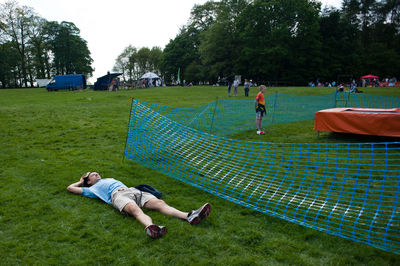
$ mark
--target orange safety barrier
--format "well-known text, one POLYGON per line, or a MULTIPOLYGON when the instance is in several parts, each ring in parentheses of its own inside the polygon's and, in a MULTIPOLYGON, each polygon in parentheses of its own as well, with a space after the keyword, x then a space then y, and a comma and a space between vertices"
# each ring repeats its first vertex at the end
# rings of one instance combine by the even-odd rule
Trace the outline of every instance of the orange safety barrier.
POLYGON ((400 108, 394 109, 378 109, 356 108, 334 108, 330 109, 322 110, 315 113, 315 118, 314 131, 329 131, 347 133, 383 136, 400 137, 400 108))

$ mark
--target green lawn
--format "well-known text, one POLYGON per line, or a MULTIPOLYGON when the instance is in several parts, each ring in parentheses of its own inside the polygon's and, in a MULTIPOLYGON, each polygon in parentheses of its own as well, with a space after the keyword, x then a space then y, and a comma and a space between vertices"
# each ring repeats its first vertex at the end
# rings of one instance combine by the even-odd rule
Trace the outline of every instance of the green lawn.
MULTIPOLYGON (((87 90, 78 92, 48 92, 44 89, 28 89, 0 90, 0 260, 2 265, 29 264, 115 264, 148 265, 166 264, 181 265, 255 265, 278 264, 315 265, 365 264, 370 265, 394 265, 400 263, 400 256, 365 245, 323 233, 268 216, 224 200, 152 170, 122 158, 132 97, 139 100, 177 107, 195 107, 220 99, 253 99, 257 91, 252 88, 249 98, 243 96, 228 98, 225 87, 194 87, 190 88, 172 87, 166 88, 108 92, 87 90), (185 211, 197 208, 205 202, 210 202, 214 208, 209 218, 197 226, 191 226, 185 222, 148 211, 155 223, 168 226, 168 234, 161 239, 153 240, 145 235, 141 224, 129 217, 122 216, 113 207, 98 200, 76 196, 66 191, 66 186, 77 181, 83 173, 90 170, 100 172, 104 178, 116 178, 131 186, 143 183, 151 184, 164 193, 163 200, 185 211)), ((313 120, 272 126, 267 129, 268 136, 256 136, 253 130, 235 135, 236 139, 272 142, 345 142, 394 140, 389 138, 363 137, 345 134, 324 133, 319 136, 312 130, 313 120)), ((334 92, 333 88, 268 88, 267 95, 276 91, 293 94, 318 95, 334 92)), ((364 92, 374 94, 400 96, 400 88, 367 88, 364 92)))

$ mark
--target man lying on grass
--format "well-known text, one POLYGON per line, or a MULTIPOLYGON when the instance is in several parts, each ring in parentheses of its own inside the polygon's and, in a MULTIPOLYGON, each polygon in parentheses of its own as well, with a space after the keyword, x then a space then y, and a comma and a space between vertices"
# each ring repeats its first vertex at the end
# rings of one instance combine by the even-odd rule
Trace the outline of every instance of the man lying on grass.
POLYGON ((105 202, 112 205, 122 213, 126 213, 132 216, 145 226, 145 233, 152 238, 159 238, 166 234, 167 230, 167 227, 153 224, 152 219, 142 211, 142 207, 152 210, 156 210, 163 214, 174 217, 186 220, 193 225, 197 224, 211 213, 211 205, 207 203, 197 210, 192 211, 189 213, 178 210, 166 204, 164 201, 157 198, 151 193, 141 191, 135 188, 129 188, 119 181, 111 178, 101 179, 101 176, 96 172, 88 172, 81 177, 79 181, 68 186, 67 190, 75 194, 79 194, 91 198, 99 198, 105 202))

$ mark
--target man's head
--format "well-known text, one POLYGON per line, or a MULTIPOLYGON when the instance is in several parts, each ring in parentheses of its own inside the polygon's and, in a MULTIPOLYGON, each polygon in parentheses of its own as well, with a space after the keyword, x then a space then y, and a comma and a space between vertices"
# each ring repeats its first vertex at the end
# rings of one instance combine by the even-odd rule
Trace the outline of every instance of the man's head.
POLYGON ((259 89, 261 93, 264 93, 266 89, 266 86, 264 85, 260 85, 259 89))
POLYGON ((101 176, 96 172, 88 172, 82 176, 83 180, 83 184, 85 187, 89 187, 93 185, 98 182, 101 178, 101 176))

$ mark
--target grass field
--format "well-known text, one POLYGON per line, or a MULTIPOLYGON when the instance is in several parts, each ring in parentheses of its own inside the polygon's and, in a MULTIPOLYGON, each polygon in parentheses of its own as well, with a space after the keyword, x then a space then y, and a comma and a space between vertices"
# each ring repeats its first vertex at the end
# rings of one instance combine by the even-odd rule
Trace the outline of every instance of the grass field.
MULTIPOLYGON (((0 90, 0 202, 0 264, 6 265, 25 264, 70 264, 193 265, 268 265, 272 264, 325 265, 357 264, 361 265, 395 265, 400 263, 400 256, 368 246, 303 227, 242 207, 190 186, 138 164, 122 159, 132 97, 139 100, 177 107, 191 107, 203 105, 217 99, 228 99, 225 87, 196 87, 188 88, 173 87, 167 88, 107 92, 86 90, 77 92, 48 92, 44 89, 28 89, 0 90), (105 178, 117 178, 129 186, 145 183, 152 185, 164 193, 163 200, 185 211, 197 208, 205 202, 210 202, 214 208, 211 214, 203 223, 196 226, 154 212, 146 211, 153 219, 155 223, 168 226, 169 233, 161 239, 153 240, 145 235, 141 224, 129 217, 120 215, 113 207, 96 200, 73 195, 66 191, 66 186, 79 180, 82 173, 90 170, 99 172, 105 178)), ((343 142, 392 141, 396 139, 329 133, 324 133, 319 136, 312 130, 313 120, 272 126, 267 129, 268 136, 256 136, 253 130, 235 135, 236 139, 275 142, 343 142)), ((267 94, 277 91, 286 93, 304 95, 318 95, 330 93, 335 89, 327 88, 269 88, 267 94)), ((372 94, 400 96, 400 88, 368 88, 363 91, 372 94)), ((250 93, 250 100, 257 94, 254 88, 250 93)), ((233 99, 249 99, 242 96, 233 99)))

